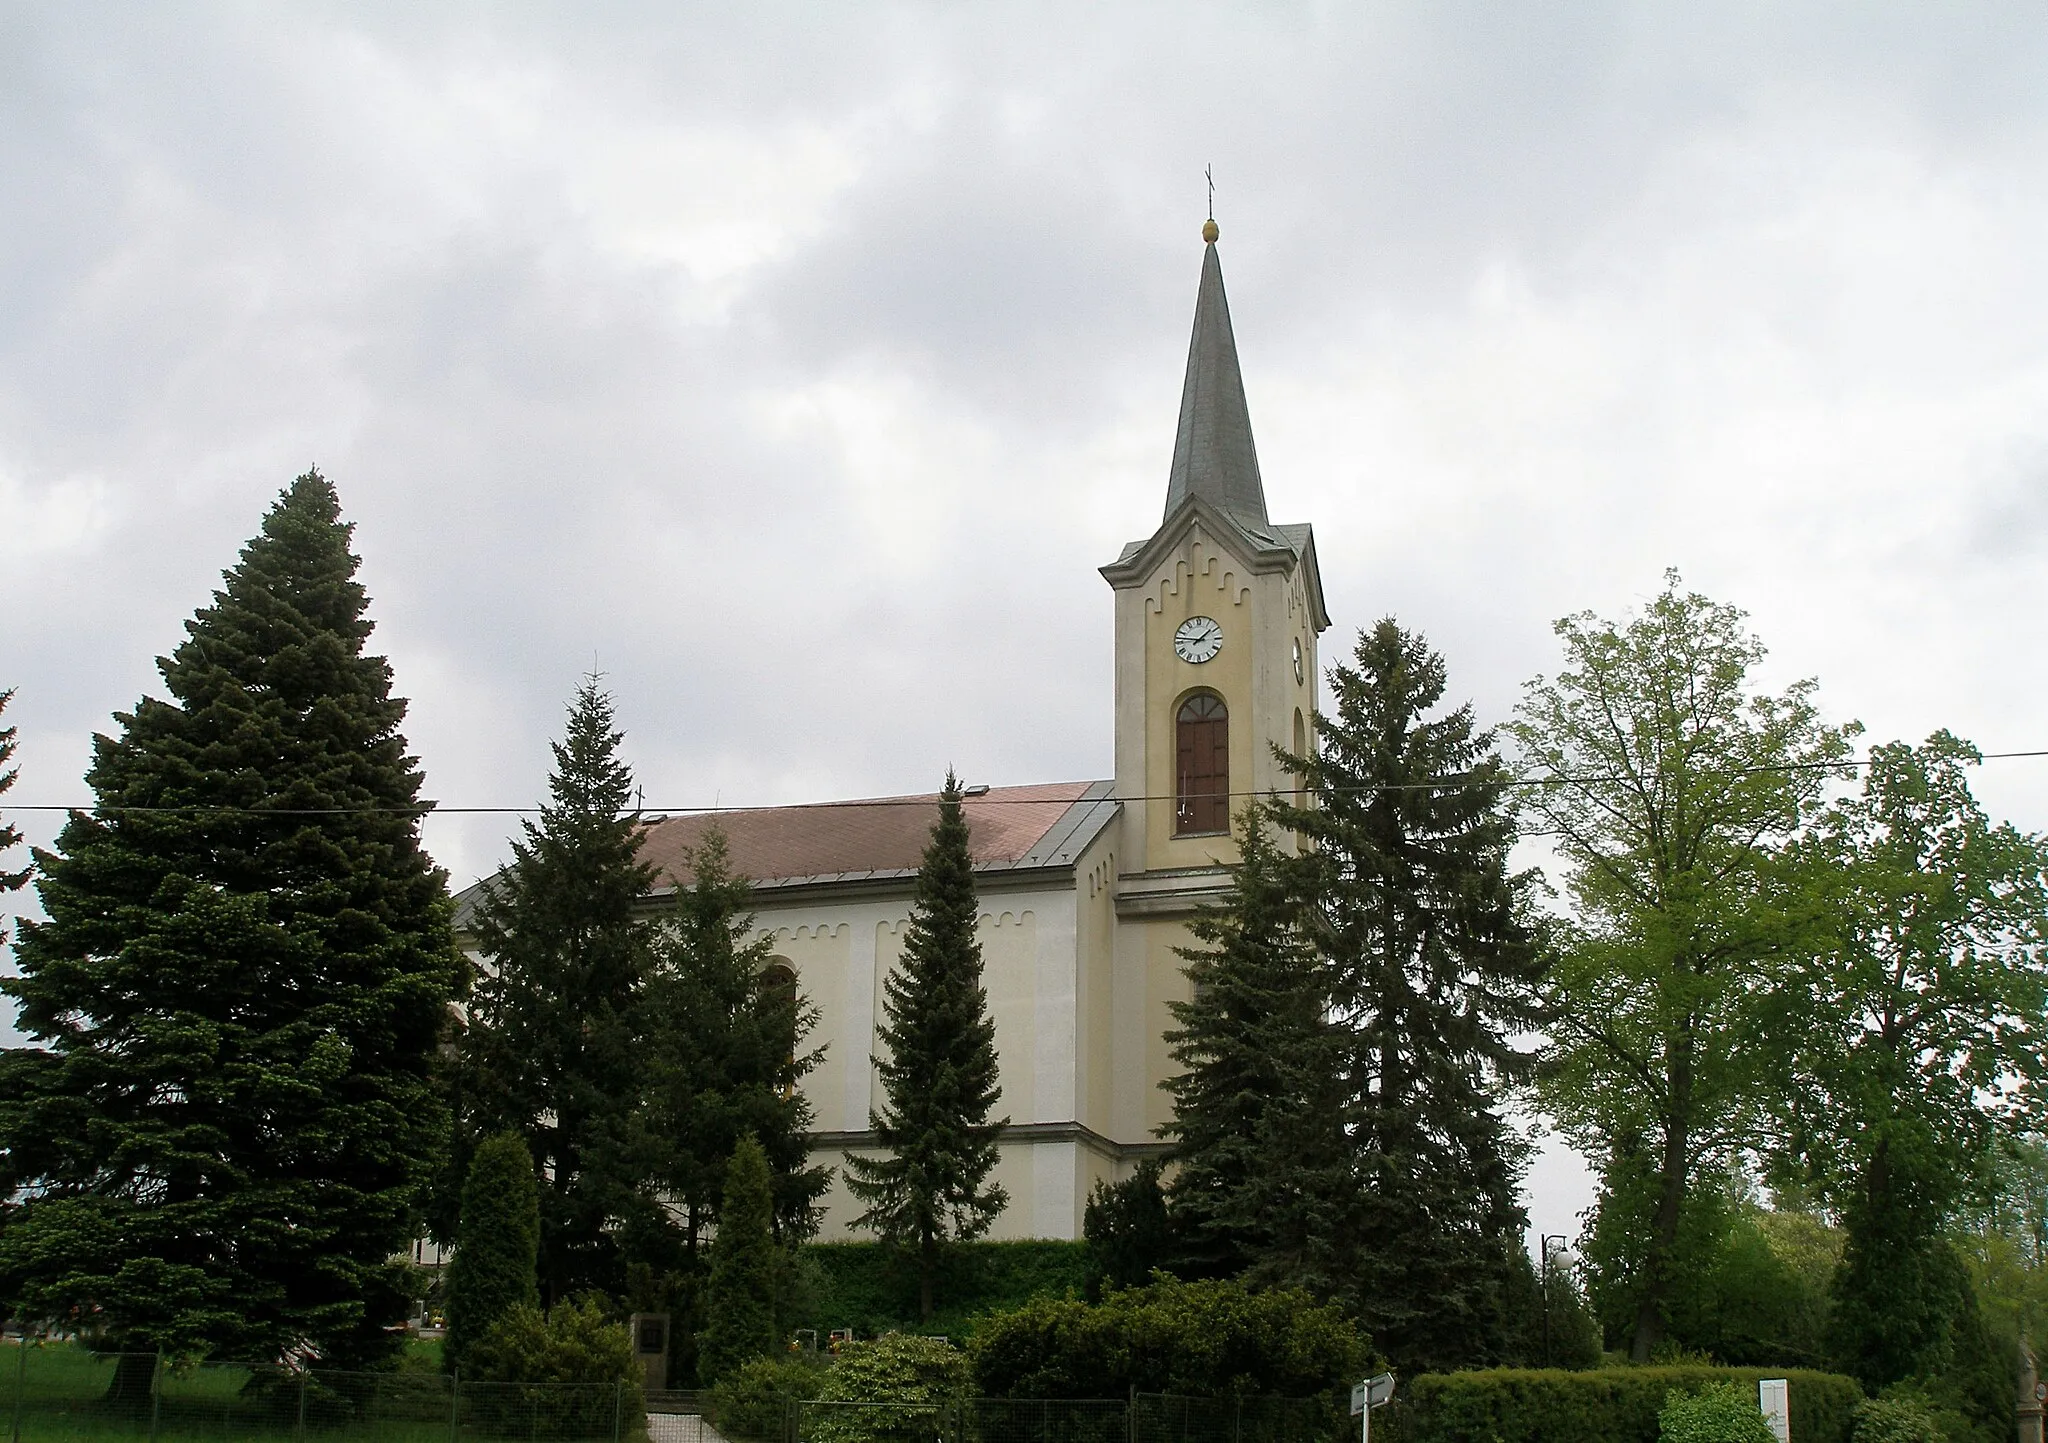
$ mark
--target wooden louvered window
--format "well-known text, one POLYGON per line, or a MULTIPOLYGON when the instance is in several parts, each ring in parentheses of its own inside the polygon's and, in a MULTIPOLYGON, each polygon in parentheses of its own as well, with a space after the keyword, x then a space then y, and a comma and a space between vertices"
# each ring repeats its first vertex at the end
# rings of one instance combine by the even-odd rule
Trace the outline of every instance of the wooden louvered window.
POLYGON ((1180 708, 1176 722, 1176 834, 1224 833, 1229 829, 1228 715, 1221 698, 1203 691, 1188 698, 1180 708))

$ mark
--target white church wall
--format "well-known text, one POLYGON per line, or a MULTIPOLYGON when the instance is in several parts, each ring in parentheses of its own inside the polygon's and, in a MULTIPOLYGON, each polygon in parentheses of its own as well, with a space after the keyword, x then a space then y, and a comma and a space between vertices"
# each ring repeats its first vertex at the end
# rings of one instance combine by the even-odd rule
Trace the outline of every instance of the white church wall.
MULTIPOLYGON (((984 888, 978 932, 999 1060, 1001 1093, 995 1112, 1017 1124, 1074 1122, 1079 1098, 1081 921, 1073 873, 1068 885, 1025 889, 984 888)), ((827 1047, 824 1064, 804 1082, 820 1132, 864 1133, 882 1097, 879 1071, 872 1063, 885 981, 900 961, 911 899, 907 884, 901 893, 870 898, 806 901, 762 898, 756 919, 821 1015, 811 1043, 827 1047)), ((1076 1237, 1086 1193, 1077 1146, 1069 1142, 1016 1141, 1007 1145, 995 1173, 1012 1198, 992 1237, 1076 1237)), ((820 1237, 851 1237, 850 1222, 859 1210, 835 1172, 820 1237)), ((817 1159, 843 1172, 840 1147, 828 1144, 817 1159)))

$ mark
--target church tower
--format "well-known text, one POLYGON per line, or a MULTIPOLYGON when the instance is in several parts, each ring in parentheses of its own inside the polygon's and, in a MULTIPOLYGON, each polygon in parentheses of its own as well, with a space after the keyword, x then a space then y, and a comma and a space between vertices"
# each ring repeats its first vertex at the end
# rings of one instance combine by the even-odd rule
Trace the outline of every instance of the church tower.
POLYGON ((1116 638, 1115 792, 1124 812, 1120 897, 1131 907, 1179 911, 1223 884, 1220 867, 1235 859, 1235 815, 1252 796, 1290 791, 1296 780, 1273 758, 1273 745, 1298 754, 1305 750, 1316 697, 1318 635, 1328 627, 1310 525, 1274 525, 1268 516, 1212 222, 1204 226, 1205 250, 1163 521, 1151 538, 1130 544, 1102 574, 1115 590, 1116 638))
POLYGON ((1268 514, 1211 219, 1203 228, 1204 257, 1162 525, 1101 570, 1115 595, 1115 781, 1121 823, 1115 862, 1115 1132, 1127 1144, 1150 1135, 1171 1111, 1159 1081, 1175 1071, 1162 1036, 1175 1025, 1166 1004, 1188 995, 1182 957, 1188 917, 1228 889, 1227 866, 1237 859, 1238 814, 1255 796, 1294 792, 1299 780, 1274 758, 1274 747, 1305 753, 1316 703, 1319 634, 1329 627, 1310 526, 1272 523, 1268 514))

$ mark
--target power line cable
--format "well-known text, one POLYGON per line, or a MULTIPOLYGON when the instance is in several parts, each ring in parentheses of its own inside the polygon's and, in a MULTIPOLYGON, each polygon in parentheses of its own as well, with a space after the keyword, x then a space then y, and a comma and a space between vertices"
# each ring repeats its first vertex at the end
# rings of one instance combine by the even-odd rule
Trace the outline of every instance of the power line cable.
MULTIPOLYGON (((0 813, 57 812, 108 815, 190 815, 229 814, 268 817, 358 815, 536 815, 545 809, 541 806, 449 806, 424 801, 413 805, 304 808, 245 806, 212 803, 171 806, 108 804, 0 804, 0 813)), ((1602 785, 1640 780, 1627 773, 1522 777, 1447 777, 1412 783, 1385 783, 1354 787, 1309 789, 1314 795, 1354 795, 1406 791, 1448 791, 1474 787, 1514 789, 1602 785)), ((912 796, 803 803, 630 808, 620 814, 651 814, 655 820, 694 815, 741 815, 772 811, 873 809, 933 806, 938 794, 912 796)), ((1045 807, 1114 802, 1179 802, 1182 796, 1149 794, 1132 797, 1002 797, 968 794, 962 800, 976 807, 1023 806, 1045 807)), ((1807 763, 1779 763, 1740 768, 1707 768, 1694 771, 1694 776, 1735 778, 1779 772, 1844 772, 1872 765, 1871 757, 1807 763)), ((2048 749, 1981 753, 1979 761, 2048 758, 2048 749)), ((1200 794, 1235 799, 1280 795, 1282 789, 1200 794)))

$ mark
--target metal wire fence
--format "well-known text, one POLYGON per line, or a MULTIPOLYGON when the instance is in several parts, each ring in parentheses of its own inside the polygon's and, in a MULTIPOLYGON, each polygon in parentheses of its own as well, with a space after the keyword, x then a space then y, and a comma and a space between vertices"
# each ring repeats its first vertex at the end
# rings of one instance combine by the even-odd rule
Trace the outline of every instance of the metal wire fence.
POLYGON ((797 1404, 786 1435, 787 1443, 1329 1443, 1349 1435, 1340 1401, 1323 1398, 1207 1398, 1138 1393, 1125 1400, 979 1399, 924 1404, 864 1404, 815 1401, 797 1404))
POLYGON ((539 1385, 462 1382, 424 1369, 373 1373, 210 1363, 179 1367, 155 1355, 98 1354, 69 1344, 9 1344, 0 1350, 0 1425, 8 1430, 5 1443, 294 1443, 342 1437, 374 1443, 513 1443, 620 1443, 641 1431, 640 1395, 626 1385, 539 1385))

